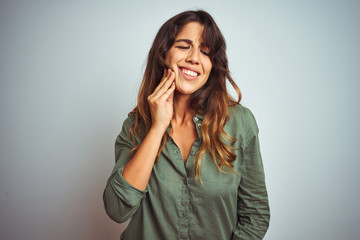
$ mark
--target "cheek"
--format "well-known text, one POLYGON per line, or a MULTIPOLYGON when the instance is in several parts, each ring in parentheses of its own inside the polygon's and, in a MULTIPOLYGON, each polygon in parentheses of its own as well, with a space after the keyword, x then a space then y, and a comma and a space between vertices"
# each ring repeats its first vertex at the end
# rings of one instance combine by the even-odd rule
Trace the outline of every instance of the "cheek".
POLYGON ((212 64, 213 63, 209 62, 206 67, 208 75, 209 75, 212 69, 212 64))
POLYGON ((165 62, 168 67, 171 67, 176 62, 174 51, 173 53, 172 49, 171 49, 166 53, 165 62))
POLYGON ((169 54, 166 54, 165 60, 165 64, 169 67, 169 61, 170 63, 169 58, 169 54))
POLYGON ((171 66, 172 60, 172 54, 173 56, 171 49, 166 53, 165 62, 165 63, 169 68, 171 66))

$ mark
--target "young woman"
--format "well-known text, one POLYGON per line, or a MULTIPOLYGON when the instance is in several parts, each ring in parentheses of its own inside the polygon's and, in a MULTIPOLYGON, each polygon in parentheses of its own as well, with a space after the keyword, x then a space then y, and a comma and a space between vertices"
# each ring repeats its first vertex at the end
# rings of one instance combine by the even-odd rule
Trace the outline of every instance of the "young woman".
POLYGON ((104 203, 107 214, 115 221, 121 223, 131 218, 130 223, 120 237, 124 240, 163 240, 192 239, 197 240, 262 239, 268 228, 270 216, 261 155, 256 121, 250 110, 239 103, 241 98, 239 89, 229 74, 225 40, 213 19, 206 11, 186 11, 171 18, 162 26, 157 34, 149 53, 145 72, 138 96, 138 104, 123 123, 123 128, 117 138, 115 145, 116 164, 108 181, 104 193, 104 203), (234 100, 227 92, 225 81, 229 81, 238 93, 238 101, 234 100))

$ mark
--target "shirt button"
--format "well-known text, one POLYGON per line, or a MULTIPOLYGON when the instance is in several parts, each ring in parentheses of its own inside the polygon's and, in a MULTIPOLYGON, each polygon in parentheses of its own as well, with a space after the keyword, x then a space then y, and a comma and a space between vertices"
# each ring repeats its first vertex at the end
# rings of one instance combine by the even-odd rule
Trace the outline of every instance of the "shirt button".
POLYGON ((201 128, 201 124, 199 122, 197 125, 198 128, 201 128))
POLYGON ((199 119, 196 115, 194 118, 194 121, 198 121, 199 119))

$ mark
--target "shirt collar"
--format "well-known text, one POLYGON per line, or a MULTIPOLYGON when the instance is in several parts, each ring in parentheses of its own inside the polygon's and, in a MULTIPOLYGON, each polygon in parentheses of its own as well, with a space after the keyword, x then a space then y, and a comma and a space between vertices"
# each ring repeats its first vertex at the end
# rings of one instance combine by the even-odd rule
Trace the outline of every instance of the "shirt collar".
POLYGON ((203 120, 205 116, 198 113, 197 114, 196 112, 195 117, 197 117, 202 120, 203 120))
MULTIPOLYGON (((193 120, 195 124, 197 131, 199 135, 200 136, 201 136, 201 132, 200 127, 201 129, 201 124, 205 116, 206 115, 202 115, 198 113, 196 113, 193 118, 193 120)), ((172 127, 170 122, 168 127, 166 131, 166 132, 168 135, 172 127)))

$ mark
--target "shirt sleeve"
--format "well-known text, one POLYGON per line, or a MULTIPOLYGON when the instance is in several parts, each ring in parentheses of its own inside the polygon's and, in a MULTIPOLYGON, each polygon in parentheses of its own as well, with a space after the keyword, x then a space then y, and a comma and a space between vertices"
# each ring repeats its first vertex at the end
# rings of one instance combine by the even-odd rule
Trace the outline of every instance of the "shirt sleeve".
POLYGON ((238 222, 233 232, 233 236, 232 240, 252 240, 263 239, 264 236, 268 228, 270 219, 270 212, 268 200, 268 196, 265 183, 265 178, 261 154, 258 134, 259 130, 254 116, 249 109, 245 108, 245 114, 244 119, 246 128, 245 141, 243 149, 243 162, 241 165, 241 178, 238 193, 238 205, 237 210, 238 218, 238 222))
POLYGON ((133 216, 140 206, 142 201, 146 197, 147 189, 144 191, 137 189, 131 185, 124 179, 122 175, 124 167, 130 160, 130 151, 133 147, 133 144, 130 138, 129 131, 133 121, 133 116, 130 116, 124 121, 122 129, 115 142, 115 155, 116 163, 111 175, 108 180, 103 195, 104 206, 106 212, 111 219, 119 223, 124 222, 133 216))

